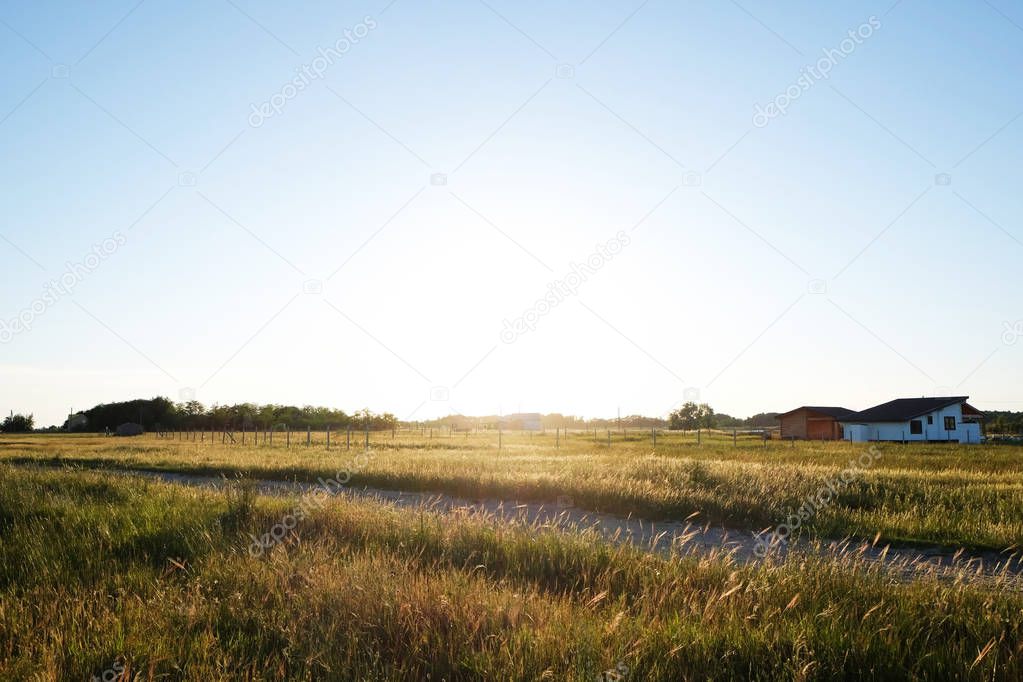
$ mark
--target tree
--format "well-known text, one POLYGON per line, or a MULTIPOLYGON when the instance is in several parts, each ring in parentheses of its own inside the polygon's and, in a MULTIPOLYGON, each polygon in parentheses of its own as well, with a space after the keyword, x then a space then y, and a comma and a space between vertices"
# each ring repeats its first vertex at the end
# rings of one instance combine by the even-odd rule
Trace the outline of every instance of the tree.
POLYGON ((699 406, 693 402, 686 402, 678 409, 670 413, 669 418, 669 424, 671 429, 690 429, 695 428, 698 422, 699 406))
POLYGON ((707 404, 702 404, 699 406, 700 414, 700 419, 701 423, 704 428, 713 428, 715 425, 715 414, 713 409, 707 404))
POLYGON ((31 432, 34 427, 34 416, 31 414, 27 415, 19 414, 12 414, 4 419, 0 427, 0 432, 7 433, 22 433, 31 432))
POLYGON ((674 429, 682 429, 689 430, 701 427, 708 428, 713 427, 714 423, 714 410, 707 404, 697 404, 693 402, 686 402, 678 409, 670 413, 669 418, 669 428, 674 429))
POLYGON ((197 428, 200 426, 202 417, 206 414, 206 410, 202 403, 196 400, 190 400, 176 407, 177 411, 183 418, 184 425, 190 428, 197 428))

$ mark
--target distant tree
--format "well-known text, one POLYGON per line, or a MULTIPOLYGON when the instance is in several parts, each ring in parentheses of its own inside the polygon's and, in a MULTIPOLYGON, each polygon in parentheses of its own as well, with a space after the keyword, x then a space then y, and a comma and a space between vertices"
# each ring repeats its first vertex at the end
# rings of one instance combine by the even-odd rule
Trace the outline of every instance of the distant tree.
POLYGON ((273 428, 276 415, 276 406, 272 404, 261 406, 258 413, 258 421, 260 426, 264 428, 273 428))
POLYGON ((0 432, 7 433, 24 433, 31 432, 34 427, 34 416, 31 414, 27 415, 19 414, 12 414, 5 418, 0 426, 0 432))
POLYGON ((697 404, 693 402, 687 402, 669 415, 669 428, 674 429, 684 429, 689 430, 699 428, 713 428, 715 424, 715 417, 714 410, 707 404, 697 404))
POLYGON ((666 420, 654 417, 648 417, 641 415, 630 415, 621 418, 621 425, 625 428, 649 428, 653 427, 662 428, 667 425, 666 420))
POLYGON ((670 429, 686 429, 695 428, 698 417, 698 407, 696 403, 692 402, 686 402, 679 408, 671 412, 669 416, 670 429))
POLYGON ((714 418, 715 426, 719 428, 729 428, 745 426, 745 420, 723 413, 715 413, 714 418))
POLYGON ((992 434, 1004 434, 1008 435, 1017 434, 1023 434, 1023 412, 999 411, 987 411, 985 414, 985 432, 992 434))
POLYGON ((764 413, 759 413, 747 418, 745 421, 745 425, 752 428, 768 428, 777 426, 778 422, 778 412, 766 412, 764 413))
POLYGON ((176 406, 177 411, 181 418, 182 425, 192 429, 197 428, 201 425, 202 419, 206 414, 206 410, 202 403, 196 400, 191 400, 176 406))
POLYGON ((699 425, 705 428, 715 428, 715 414, 713 409, 708 404, 704 403, 699 405, 699 425))

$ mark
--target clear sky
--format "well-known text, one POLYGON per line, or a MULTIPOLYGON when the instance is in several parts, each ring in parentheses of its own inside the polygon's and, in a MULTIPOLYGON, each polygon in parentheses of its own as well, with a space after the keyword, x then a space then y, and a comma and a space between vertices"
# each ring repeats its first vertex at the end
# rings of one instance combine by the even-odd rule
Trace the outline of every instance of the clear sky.
POLYGON ((981 409, 1023 409, 1023 244, 1021 174, 1023 143, 1023 6, 1009 2, 727 2, 607 1, 316 2, 120 0, 0 3, 0 258, 0 409, 33 412, 42 426, 99 402, 158 395, 214 402, 284 402, 393 412, 399 417, 551 410, 590 416, 665 413, 687 397, 736 415, 821 403, 861 408, 902 395, 968 394, 981 409))

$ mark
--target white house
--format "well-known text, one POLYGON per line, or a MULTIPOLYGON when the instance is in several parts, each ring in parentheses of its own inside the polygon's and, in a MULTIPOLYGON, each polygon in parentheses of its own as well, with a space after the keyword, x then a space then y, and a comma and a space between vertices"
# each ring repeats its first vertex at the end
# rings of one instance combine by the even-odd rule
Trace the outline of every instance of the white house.
POLYGON ((896 399, 840 418, 844 439, 855 442, 880 441, 953 441, 961 443, 979 443, 981 438, 981 423, 984 414, 967 403, 968 396, 930 397, 896 399))

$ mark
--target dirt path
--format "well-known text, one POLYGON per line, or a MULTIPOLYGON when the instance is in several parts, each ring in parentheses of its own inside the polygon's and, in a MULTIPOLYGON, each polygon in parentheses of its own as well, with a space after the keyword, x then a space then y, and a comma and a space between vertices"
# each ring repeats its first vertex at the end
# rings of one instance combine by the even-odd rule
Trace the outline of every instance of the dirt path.
MULTIPOLYGON (((567 530, 591 529, 612 542, 627 542, 651 551, 666 552, 673 547, 682 553, 696 555, 729 554, 742 563, 763 560, 757 552, 758 532, 733 529, 711 524, 699 525, 693 522, 659 522, 583 510, 561 504, 522 503, 496 499, 471 500, 438 493, 410 492, 369 488, 343 487, 336 494, 355 499, 371 499, 405 509, 423 509, 443 513, 477 513, 498 520, 534 525, 547 525, 567 530)), ((1023 554, 1015 553, 952 551, 942 547, 891 547, 854 540, 799 540, 770 551, 770 555, 781 557, 795 552, 850 558, 855 557, 880 564, 907 578, 932 573, 943 577, 979 580, 1005 576, 1023 588, 1023 554)), ((224 478, 140 469, 119 470, 101 469, 105 473, 137 476, 169 483, 222 489, 234 482, 224 478)), ((292 495, 312 492, 323 487, 316 484, 271 480, 258 480, 253 482, 258 493, 269 495, 292 495)))

